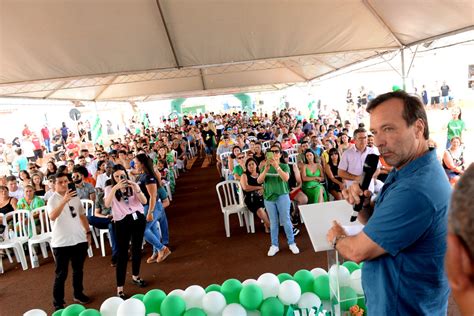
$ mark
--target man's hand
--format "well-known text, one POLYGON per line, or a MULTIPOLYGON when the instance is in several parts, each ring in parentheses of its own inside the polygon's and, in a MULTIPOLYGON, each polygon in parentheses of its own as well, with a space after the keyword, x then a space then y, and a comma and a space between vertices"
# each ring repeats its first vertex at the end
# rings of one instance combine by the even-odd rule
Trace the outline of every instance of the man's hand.
POLYGON ((335 237, 342 235, 346 235, 347 237, 347 234, 343 228, 337 221, 333 221, 333 226, 331 227, 327 233, 327 240, 331 246, 333 242, 335 237))
POLYGON ((92 232, 88 233, 86 233, 87 240, 88 244, 88 246, 91 246, 91 241, 92 237, 91 236, 92 232))
POLYGON ((63 200, 65 204, 69 202, 72 198, 77 196, 77 192, 73 190, 68 190, 63 197, 63 200))
POLYGON ((349 204, 354 205, 359 203, 360 201, 360 195, 361 197, 363 193, 365 197, 370 197, 372 194, 372 192, 368 190, 364 191, 362 191, 358 182, 354 182, 349 188, 342 190, 342 193, 343 197, 349 204))

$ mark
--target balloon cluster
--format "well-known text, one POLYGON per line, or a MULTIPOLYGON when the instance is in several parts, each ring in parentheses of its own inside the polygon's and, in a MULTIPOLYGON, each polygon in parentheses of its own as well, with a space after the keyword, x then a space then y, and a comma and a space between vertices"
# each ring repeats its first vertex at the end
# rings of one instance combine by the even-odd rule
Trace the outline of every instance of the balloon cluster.
MULTIPOLYGON (((340 271, 336 271, 337 267, 332 267, 327 273, 324 269, 316 268, 310 271, 306 270, 299 270, 293 276, 287 273, 276 275, 269 273, 262 274, 257 280, 249 279, 242 282, 236 279, 228 279, 222 285, 212 284, 205 289, 197 285, 190 286, 184 290, 178 289, 171 292, 167 295, 162 290, 156 289, 151 290, 144 294, 137 294, 126 300, 116 297, 110 297, 102 303, 100 310, 88 309, 81 305, 75 304, 69 305, 65 309, 55 312, 52 316, 184 316, 252 316, 256 315, 267 316, 287 315, 289 309, 319 309, 323 301, 330 301, 330 281, 333 273, 338 272, 338 277, 342 310, 347 311, 354 305, 358 305, 361 309, 366 310, 364 299, 357 299, 363 293, 361 283, 361 271, 359 265, 349 261, 338 267, 340 271)), ((27 312, 23 316, 42 316, 47 315, 43 311, 36 309, 27 312)))

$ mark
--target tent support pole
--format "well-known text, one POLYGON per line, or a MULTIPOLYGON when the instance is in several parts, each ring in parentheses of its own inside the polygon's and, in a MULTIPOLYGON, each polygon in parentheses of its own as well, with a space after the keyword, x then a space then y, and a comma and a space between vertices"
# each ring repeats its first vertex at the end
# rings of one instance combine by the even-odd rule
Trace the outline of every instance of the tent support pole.
POLYGON ((419 46, 420 45, 417 45, 414 53, 413 54, 412 58, 411 59, 410 65, 407 71, 406 75, 408 76, 410 73, 415 57, 416 57, 419 46))
POLYGON ((402 74, 403 90, 406 91, 406 80, 405 63, 404 51, 405 51, 402 47, 402 49, 400 49, 401 55, 401 68, 402 74))
POLYGON ((207 90, 207 89, 204 78, 203 70, 201 69, 199 69, 200 73, 200 76, 202 84, 203 90, 207 90))

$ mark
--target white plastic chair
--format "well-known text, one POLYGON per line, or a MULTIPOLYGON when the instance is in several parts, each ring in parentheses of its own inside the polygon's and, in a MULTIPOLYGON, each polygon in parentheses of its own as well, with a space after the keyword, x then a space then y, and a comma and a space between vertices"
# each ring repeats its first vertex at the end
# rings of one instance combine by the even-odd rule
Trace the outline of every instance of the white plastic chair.
POLYGON ((289 155, 295 154, 297 153, 296 149, 292 148, 289 148, 285 150, 288 154, 289 155))
POLYGON ((37 256, 34 246, 35 244, 39 244, 40 246, 43 258, 47 258, 48 254, 46 245, 49 244, 51 249, 52 228, 49 216, 46 210, 46 205, 32 210, 30 220, 33 236, 28 240, 28 246, 30 257, 31 267, 34 268, 36 267, 34 263, 34 257, 37 256), (37 217, 39 222, 39 227, 38 227, 36 222, 35 217, 37 217), (37 233, 37 227, 40 230, 37 233))
POLYGON ((167 191, 168 197, 169 200, 172 201, 172 194, 171 192, 170 185, 169 181, 164 181, 162 182, 165 187, 167 191))
POLYGON ((251 231, 249 216, 249 212, 244 202, 243 196, 242 189, 239 182, 234 180, 229 181, 223 181, 216 185, 216 190, 218 195, 221 208, 224 218, 225 229, 227 237, 230 237, 230 229, 229 216, 232 214, 237 214, 239 219, 239 223, 242 228, 243 224, 242 214, 245 219, 247 232, 251 231))
POLYGON ((292 164, 296 164, 297 162, 297 160, 298 154, 296 153, 292 154, 291 153, 288 157, 289 159, 289 163, 292 164))
POLYGON ((264 141, 262 144, 262 150, 265 151, 269 148, 271 147, 270 141, 264 141))
MULTIPOLYGON (((7 213, 3 218, 3 223, 6 227, 6 230, 13 229, 14 234, 12 239, 6 233, 6 239, 0 243, 0 249, 4 249, 8 251, 8 249, 12 248, 14 252, 18 262, 21 263, 23 271, 28 269, 28 267, 25 253, 23 249, 23 245, 28 242, 29 236, 29 224, 30 212, 26 210, 17 210, 7 213)), ((3 266, 0 266, 1 269, 3 273, 3 266)), ((9 259, 12 258, 8 255, 9 259)))
MULTIPOLYGON (((86 212, 86 216, 94 216, 95 206, 94 201, 93 201, 89 199, 81 199, 81 201, 82 205, 86 212)), ((91 234, 96 248, 99 248, 99 244, 97 238, 95 228, 91 225, 89 225, 90 227, 91 234)))
MULTIPOLYGON (((99 248, 99 243, 100 241, 100 247, 102 256, 104 257, 105 255, 105 246, 104 237, 107 233, 107 235, 109 239, 109 244, 111 245, 110 235, 108 229, 98 229, 94 227, 91 225, 89 225, 90 227, 91 234, 93 238, 96 248, 99 248), (97 237, 97 233, 99 236, 99 242, 98 243, 97 237)), ((95 205, 93 201, 88 199, 81 199, 81 202, 83 206, 86 211, 87 216, 94 216, 95 209, 95 205)), ((90 258, 91 256, 89 252, 90 258)))
POLYGON ((222 153, 218 156, 220 156, 220 160, 222 164, 222 168, 228 168, 228 159, 229 157, 232 153, 229 151, 227 152, 222 153))

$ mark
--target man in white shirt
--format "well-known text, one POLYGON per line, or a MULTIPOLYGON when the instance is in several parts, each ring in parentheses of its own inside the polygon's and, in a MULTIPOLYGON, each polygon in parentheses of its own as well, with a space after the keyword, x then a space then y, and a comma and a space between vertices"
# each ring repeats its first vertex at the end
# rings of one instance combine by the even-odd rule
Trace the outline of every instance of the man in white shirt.
MULTIPOLYGON (((338 166, 338 174, 343 180, 347 189, 352 185, 353 181, 357 181, 361 182, 360 176, 362 175, 364 162, 368 154, 375 154, 380 155, 376 147, 367 147, 368 140, 367 131, 363 128, 357 128, 354 132, 355 145, 347 149, 342 155, 341 160, 338 166)), ((378 192, 383 184, 382 182, 378 180, 374 181, 377 177, 379 173, 379 169, 381 165, 380 162, 378 168, 374 175, 369 187, 372 192, 378 192)))
MULTIPOLYGON (((99 188, 103 191, 105 188, 107 180, 108 180, 112 177, 111 176, 113 169, 113 165, 105 162, 101 162, 105 164, 106 164, 106 172, 101 174, 97 176, 95 189, 99 188)), ((127 168, 126 166, 123 167, 127 168)))
POLYGON ((56 310, 63 309, 65 304, 64 297, 64 286, 67 278, 69 261, 71 261, 73 272, 73 276, 74 302, 86 304, 91 300, 83 292, 83 269, 84 263, 91 240, 89 225, 84 209, 75 191, 68 190, 69 179, 66 173, 56 175, 55 184, 55 192, 49 199, 47 205, 47 209, 52 225, 52 237, 51 244, 55 258, 56 272, 53 290, 53 303, 56 310))
POLYGON ((24 197, 24 192, 22 188, 18 187, 18 183, 16 177, 14 176, 8 176, 7 179, 7 184, 9 191, 9 196, 19 200, 24 197))

